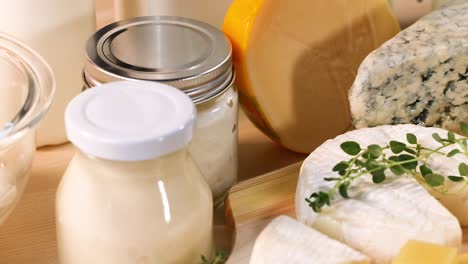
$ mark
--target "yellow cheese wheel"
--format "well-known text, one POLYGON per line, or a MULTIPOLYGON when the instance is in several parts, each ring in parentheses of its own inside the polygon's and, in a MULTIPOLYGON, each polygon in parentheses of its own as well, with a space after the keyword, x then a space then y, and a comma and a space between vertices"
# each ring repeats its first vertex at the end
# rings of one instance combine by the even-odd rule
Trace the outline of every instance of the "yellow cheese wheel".
POLYGON ((460 254, 458 257, 458 264, 468 264, 468 253, 462 253, 464 254, 460 254))
POLYGON ((399 27, 389 8, 387 0, 329 0, 325 1, 305 0, 234 0, 225 18, 223 29, 232 42, 234 63, 237 73, 237 84, 240 94, 240 100, 244 111, 254 124, 267 135, 287 148, 297 152, 308 153, 324 141, 348 130, 351 126, 351 119, 347 94, 360 64, 367 54, 399 32, 399 27))

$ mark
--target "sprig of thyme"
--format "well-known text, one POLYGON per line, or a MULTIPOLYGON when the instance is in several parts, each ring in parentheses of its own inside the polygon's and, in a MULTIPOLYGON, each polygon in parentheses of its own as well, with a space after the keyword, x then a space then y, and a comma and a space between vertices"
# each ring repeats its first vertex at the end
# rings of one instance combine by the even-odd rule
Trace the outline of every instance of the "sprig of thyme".
MULTIPOLYGON (((399 176, 404 175, 410 175, 420 182, 426 184, 433 190, 439 193, 448 194, 448 190, 443 187, 446 178, 453 182, 465 183, 462 189, 468 185, 468 164, 461 162, 458 167, 459 175, 446 175, 447 177, 433 172, 428 163, 428 159, 435 154, 441 154, 451 158, 457 155, 464 155, 468 158, 468 138, 464 137, 457 138, 453 132, 448 132, 446 137, 435 133, 431 136, 441 145, 433 150, 422 146, 418 141, 417 136, 411 133, 406 134, 406 142, 390 141, 388 145, 382 146, 375 144, 369 146, 363 149, 357 142, 351 141, 344 142, 340 146, 343 151, 353 158, 340 162, 333 167, 332 171, 338 174, 334 177, 328 177, 324 178, 325 181, 336 182, 331 190, 312 193, 309 197, 305 199, 308 204, 315 212, 319 212, 324 206, 330 206, 334 196, 337 192, 344 198, 350 198, 348 192, 353 181, 363 176, 372 176, 373 183, 378 184, 383 183, 386 179, 386 172, 390 171, 394 174, 399 176), (453 149, 447 153, 443 151, 449 147, 453 149), (385 150, 391 150, 391 155, 386 154, 385 150)), ((460 126, 462 134, 468 136, 468 124, 462 122, 460 126)))
POLYGON ((205 256, 201 256, 201 263, 199 264, 224 264, 227 260, 227 252, 219 250, 217 252, 216 250, 215 256, 210 260, 208 260, 205 256))

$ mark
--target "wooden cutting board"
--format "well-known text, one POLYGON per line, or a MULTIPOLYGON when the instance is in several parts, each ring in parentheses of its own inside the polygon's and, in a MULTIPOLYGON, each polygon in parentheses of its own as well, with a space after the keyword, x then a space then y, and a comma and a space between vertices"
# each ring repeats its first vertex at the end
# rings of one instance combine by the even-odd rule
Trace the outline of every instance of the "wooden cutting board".
MULTIPOLYGON (((249 263, 251 252, 256 238, 266 225, 275 217, 284 214, 294 217, 295 213, 294 203, 295 197, 295 192, 299 174, 301 162, 268 174, 251 179, 234 186, 226 200, 226 220, 229 225, 235 231, 235 241, 233 246, 232 253, 228 261, 229 264, 240 264, 249 263)), ((463 229, 463 243, 462 252, 468 252, 468 228, 463 229)))

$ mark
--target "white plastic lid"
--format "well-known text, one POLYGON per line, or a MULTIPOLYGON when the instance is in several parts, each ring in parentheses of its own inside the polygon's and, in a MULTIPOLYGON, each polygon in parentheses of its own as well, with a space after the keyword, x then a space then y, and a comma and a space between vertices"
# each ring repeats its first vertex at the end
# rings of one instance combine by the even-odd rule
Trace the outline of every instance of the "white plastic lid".
POLYGON ((154 159, 161 156, 172 153, 187 146, 194 134, 196 109, 189 97, 179 90, 170 86, 154 82, 136 81, 122 81, 104 84, 88 90, 73 99, 67 107, 65 119, 67 134, 70 141, 84 153, 100 158, 119 161, 137 161, 154 159))

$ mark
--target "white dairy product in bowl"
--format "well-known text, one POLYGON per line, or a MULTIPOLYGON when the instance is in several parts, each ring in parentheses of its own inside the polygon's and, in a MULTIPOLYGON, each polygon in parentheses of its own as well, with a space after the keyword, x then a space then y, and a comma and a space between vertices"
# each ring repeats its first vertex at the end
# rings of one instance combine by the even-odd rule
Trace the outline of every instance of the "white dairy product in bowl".
POLYGON ((65 108, 69 101, 82 90, 82 76, 81 71, 83 60, 84 47, 87 39, 95 30, 95 19, 94 0, 33 0, 15 0, 13 1, 2 1, 0 11, 0 32, 4 32, 22 41, 40 54, 52 68, 56 78, 57 86, 57 91, 54 102, 49 113, 37 129, 36 139, 37 146, 52 145, 66 142, 64 123, 64 114, 65 108))
POLYGON ((86 91, 72 101, 66 111, 66 126, 69 139, 79 150, 69 165, 57 191, 56 214, 58 251, 61 264, 111 263, 116 264, 152 263, 199 263, 201 256, 212 257, 212 219, 213 205, 210 189, 188 151, 188 147, 195 128, 195 108, 189 97, 176 89, 158 83, 127 81, 106 84, 86 91))
POLYGON ((35 150, 35 127, 43 118, 51 104, 55 89, 55 85, 52 71, 42 58, 28 47, 9 36, 0 33, 0 224, 4 222, 20 198, 28 181, 35 150))
POLYGON ((237 181, 237 137, 238 91, 234 85, 235 75, 232 64, 232 47, 226 36, 219 29, 199 21, 178 17, 168 17, 162 16, 136 18, 111 24, 96 32, 89 40, 86 47, 87 59, 84 69, 85 85, 90 88, 106 83, 121 80, 141 80, 165 83, 181 90, 191 98, 197 109, 197 127, 192 144, 189 150, 211 188, 216 206, 221 204, 230 188, 237 181))

